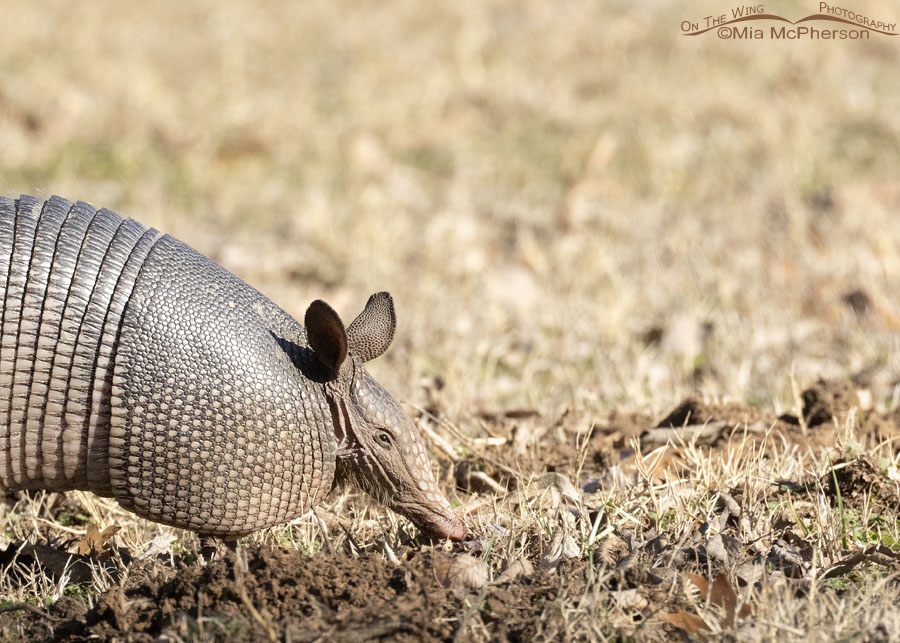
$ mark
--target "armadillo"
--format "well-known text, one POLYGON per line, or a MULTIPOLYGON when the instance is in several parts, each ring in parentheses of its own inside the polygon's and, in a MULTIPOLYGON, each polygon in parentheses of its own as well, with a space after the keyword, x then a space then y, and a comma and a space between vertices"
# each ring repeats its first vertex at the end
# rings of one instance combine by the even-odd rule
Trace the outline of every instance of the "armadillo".
POLYGON ((464 540, 467 529, 438 487, 420 434, 397 401, 368 374, 363 363, 382 355, 393 339, 396 323, 393 301, 386 291, 372 295, 361 314, 347 327, 329 305, 318 299, 307 308, 303 326, 262 294, 184 243, 109 210, 55 197, 45 201, 25 196, 0 202, 0 493, 23 489, 86 490, 114 499, 124 508, 147 519, 214 537, 229 539, 299 517, 324 498, 337 483, 350 482, 410 520, 430 537, 464 540))

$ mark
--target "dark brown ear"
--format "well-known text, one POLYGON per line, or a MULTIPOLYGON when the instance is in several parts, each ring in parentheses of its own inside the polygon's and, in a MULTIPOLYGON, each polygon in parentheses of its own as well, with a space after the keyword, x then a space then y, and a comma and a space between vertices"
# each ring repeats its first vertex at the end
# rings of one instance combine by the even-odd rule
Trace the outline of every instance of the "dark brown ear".
POLYGON ((350 325, 347 331, 350 349, 364 362, 374 359, 384 353, 391 343, 396 327, 396 318, 392 298, 388 292, 379 292, 370 297, 363 311, 350 325))
POLYGON ((305 323, 309 345, 322 363, 337 374, 347 355, 348 347, 347 333, 342 322, 337 314, 328 304, 321 300, 316 300, 308 308, 305 315, 305 323))

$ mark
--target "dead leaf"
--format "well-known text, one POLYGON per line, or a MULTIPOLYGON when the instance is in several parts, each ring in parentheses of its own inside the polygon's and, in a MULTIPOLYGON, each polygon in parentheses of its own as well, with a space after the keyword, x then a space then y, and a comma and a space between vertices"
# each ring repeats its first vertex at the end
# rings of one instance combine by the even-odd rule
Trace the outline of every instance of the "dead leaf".
POLYGON ((116 533, 122 528, 117 525, 112 525, 100 532, 96 524, 92 524, 87 527, 87 533, 81 540, 76 543, 76 553, 85 556, 94 553, 98 554, 98 559, 104 560, 104 554, 108 557, 110 548, 107 543, 112 537, 116 533))
POLYGON ((662 614, 663 620, 685 631, 690 634, 694 634, 707 629, 705 622, 697 616, 683 611, 673 613, 668 613, 662 614))
POLYGON ((622 610, 631 610, 640 611, 646 608, 649 604, 647 597, 636 587, 631 589, 619 590, 611 592, 610 594, 617 607, 622 610))
POLYGON ((700 575, 691 573, 687 573, 688 578, 697 588, 700 594, 705 601, 709 593, 709 584, 706 578, 700 575))
POLYGON ((615 535, 611 535, 605 540, 601 544, 598 551, 599 555, 599 560, 609 567, 614 568, 623 559, 629 554, 628 545, 622 539, 615 535))
POLYGON ((691 581, 697 588, 704 599, 721 608, 724 613, 722 621, 723 626, 729 628, 734 627, 735 617, 744 618, 752 613, 752 608, 747 603, 738 610, 739 599, 730 582, 725 574, 718 574, 711 585, 705 577, 696 574, 688 573, 687 575, 691 581))
POLYGON ((149 558, 159 555, 164 555, 168 556, 172 554, 172 544, 177 538, 173 534, 164 532, 159 534, 150 541, 142 557, 149 558))
POLYGON ((495 579, 494 583, 503 583, 510 582, 521 576, 531 576, 534 572, 534 568, 531 562, 527 559, 522 558, 513 562, 495 579))
POLYGON ((581 497, 578 491, 569 479, 564 475, 554 472, 550 472, 541 476, 537 482, 537 487, 542 490, 552 488, 554 488, 564 497, 575 503, 579 502, 581 497))
POLYGON ((738 598, 730 583, 724 574, 718 574, 714 581, 710 593, 710 601, 715 604, 723 608, 725 613, 724 622, 726 627, 733 627, 736 608, 737 608, 738 598))
POLYGON ((563 528, 558 528, 552 535, 551 540, 544 553, 541 563, 541 567, 546 568, 551 568, 557 566, 562 559, 578 557, 580 551, 579 546, 573 537, 563 528))
POLYGON ((438 558, 435 562, 435 571, 437 579, 444 587, 465 590, 476 590, 488 583, 488 569, 485 562, 468 554, 462 554, 455 557, 438 558))

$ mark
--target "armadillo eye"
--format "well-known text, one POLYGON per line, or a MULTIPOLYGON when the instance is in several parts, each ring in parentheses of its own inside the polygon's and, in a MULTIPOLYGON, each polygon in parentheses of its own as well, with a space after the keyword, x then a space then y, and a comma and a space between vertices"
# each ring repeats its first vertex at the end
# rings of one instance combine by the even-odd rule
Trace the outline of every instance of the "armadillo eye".
POLYGON ((382 443, 383 446, 391 446, 391 439, 388 433, 384 432, 379 432, 377 435, 378 440, 382 443))

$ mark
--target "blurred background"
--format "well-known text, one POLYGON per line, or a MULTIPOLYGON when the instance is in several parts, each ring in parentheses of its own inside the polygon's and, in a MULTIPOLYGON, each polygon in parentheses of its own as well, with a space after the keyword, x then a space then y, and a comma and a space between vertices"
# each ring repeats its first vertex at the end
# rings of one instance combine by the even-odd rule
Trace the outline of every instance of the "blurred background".
MULTIPOLYGON (((0 44, 0 195, 56 194, 110 208, 181 238, 251 283, 300 320, 310 300, 324 297, 349 321, 375 290, 391 291, 400 323, 393 349, 370 369, 397 396, 423 406, 439 390, 444 413, 455 419, 483 409, 522 408, 602 414, 616 408, 661 412, 687 394, 745 401, 779 412, 793 403, 791 374, 802 387, 818 378, 878 373, 877 404, 891 405, 900 368, 900 37, 874 35, 869 41, 733 41, 681 35, 681 23, 732 9, 721 2, 463 0, 455 3, 322 1, 298 2, 96 2, 73 5, 67 2, 6 3, 0 44)), ((765 11, 796 19, 818 11, 818 2, 766 2, 765 11)), ((898 4, 854 0, 851 10, 900 23, 898 4)))

